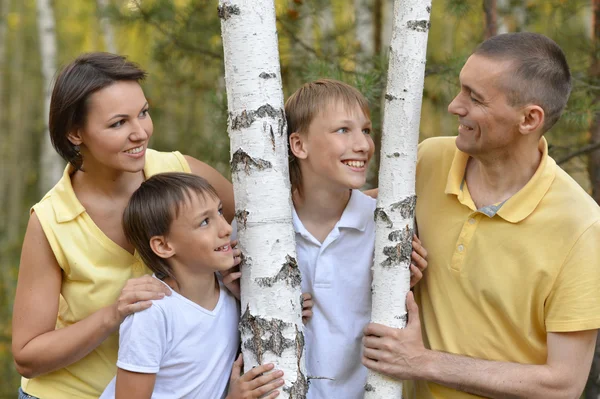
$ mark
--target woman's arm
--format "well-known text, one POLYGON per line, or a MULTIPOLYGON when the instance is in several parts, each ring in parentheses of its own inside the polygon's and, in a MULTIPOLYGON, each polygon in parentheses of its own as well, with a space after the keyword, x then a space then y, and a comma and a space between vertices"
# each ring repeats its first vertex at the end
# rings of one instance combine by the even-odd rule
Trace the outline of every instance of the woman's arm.
POLYGON ((47 240, 37 216, 34 212, 30 218, 23 243, 16 294, 13 311, 12 337, 12 350, 17 370, 21 375, 30 378, 62 368, 80 360, 94 349, 111 333, 116 330, 125 316, 151 306, 149 300, 161 298, 168 291, 164 285, 148 276, 128 281, 117 302, 101 309, 84 319, 68 327, 55 330, 62 280, 62 272, 47 240))
POLYGON ((223 213, 228 223, 232 222, 235 212, 233 189, 232 183, 222 176, 218 171, 207 164, 196 159, 190 156, 184 155, 190 167, 192 173, 202 177, 208 181, 215 189, 223 205, 223 213))

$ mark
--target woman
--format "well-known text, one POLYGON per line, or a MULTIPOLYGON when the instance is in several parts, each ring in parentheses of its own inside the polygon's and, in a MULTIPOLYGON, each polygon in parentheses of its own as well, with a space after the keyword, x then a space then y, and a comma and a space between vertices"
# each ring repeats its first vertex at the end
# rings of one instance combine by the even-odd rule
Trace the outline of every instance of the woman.
POLYGON ((156 173, 172 171, 190 172, 202 176, 214 186, 222 200, 226 219, 231 222, 234 207, 231 184, 214 169, 196 159, 177 153, 160 153, 147 148, 153 129, 146 99, 139 83, 147 73, 121 56, 105 53, 92 53, 81 56, 61 71, 53 89, 49 119, 49 128, 54 148, 68 163, 62 178, 32 209, 23 244, 13 316, 13 337, 12 348, 17 370, 24 376, 19 397, 59 398, 66 397, 97 398, 115 374, 118 342, 117 332, 120 324, 127 315, 148 308, 151 300, 171 294, 164 284, 148 276, 149 272, 126 239, 121 224, 123 211, 131 195, 145 179, 156 173))

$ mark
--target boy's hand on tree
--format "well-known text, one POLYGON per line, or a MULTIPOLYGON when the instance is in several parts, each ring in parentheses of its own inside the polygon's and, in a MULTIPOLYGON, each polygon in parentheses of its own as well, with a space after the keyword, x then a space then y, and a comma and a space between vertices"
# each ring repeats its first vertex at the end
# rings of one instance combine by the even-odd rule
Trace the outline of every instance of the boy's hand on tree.
POLYGON ((373 323, 368 324, 364 329, 362 362, 367 368, 395 378, 405 380, 418 379, 422 374, 422 370, 427 363, 426 357, 428 352, 423 343, 418 307, 414 299, 413 294, 410 290, 407 296, 406 303, 408 314, 408 322, 404 330, 373 323))
POLYGON ((230 292, 239 300, 240 298, 240 284, 239 280, 241 276, 241 273, 239 269, 239 265, 241 261, 241 250, 237 248, 237 242, 239 241, 235 240, 230 243, 231 248, 233 249, 234 261, 233 267, 225 271, 220 272, 223 279, 223 283, 230 292))
POLYGON ((309 320, 313 315, 312 309, 314 304, 312 299, 312 295, 309 293, 303 293, 302 296, 302 319, 305 326, 309 320))
POLYGON ((263 374, 273 369, 274 365, 271 363, 255 367, 246 373, 241 375, 243 360, 241 353, 234 363, 230 380, 229 394, 225 399, 245 399, 256 398, 271 399, 276 397, 280 394, 276 389, 284 385, 284 380, 279 377, 283 377, 283 372, 279 370, 275 370, 268 374, 263 374))
POLYGON ((421 242, 419 238, 415 235, 413 235, 412 245, 413 249, 411 256, 412 261, 410 267, 411 276, 410 283, 411 288, 415 286, 417 282, 422 279, 424 270, 428 267, 427 256, 427 250, 423 247, 421 242))

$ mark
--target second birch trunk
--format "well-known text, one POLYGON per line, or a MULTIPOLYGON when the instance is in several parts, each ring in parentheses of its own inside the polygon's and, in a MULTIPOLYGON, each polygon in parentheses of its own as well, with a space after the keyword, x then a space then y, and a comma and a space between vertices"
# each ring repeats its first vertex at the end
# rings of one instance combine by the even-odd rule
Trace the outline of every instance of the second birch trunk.
POLYGON ((228 121, 231 149, 231 166, 240 246, 243 253, 241 287, 241 314, 240 329, 245 371, 257 365, 271 362, 284 373, 285 384, 279 398, 305 398, 308 387, 304 367, 304 341, 301 308, 300 273, 296 262, 295 241, 292 219, 291 189, 288 172, 286 123, 284 112, 274 5, 274 0, 221 0, 219 4, 222 32, 229 117, 228 121))
MULTIPOLYGON (((431 2, 420 0, 396 0, 394 6, 394 17, 393 32, 390 47, 388 74, 382 130, 382 142, 380 159, 379 192, 375 214, 376 232, 372 290, 372 322, 383 324, 395 328, 403 328, 407 323, 406 296, 410 288, 410 270, 414 225, 416 164, 428 34, 430 23, 431 2)), ((369 370, 364 398, 372 399, 402 398, 402 383, 369 370)))
MULTIPOLYGON (((55 20, 52 5, 50 0, 37 0, 38 26, 43 79, 45 92, 44 93, 44 114, 47 121, 50 107, 51 91, 51 85, 56 69, 57 47, 56 40, 55 20)), ((42 142, 40 157, 40 168, 39 189, 42 196, 60 179, 64 165, 62 160, 54 150, 50 138, 47 123, 42 142)))

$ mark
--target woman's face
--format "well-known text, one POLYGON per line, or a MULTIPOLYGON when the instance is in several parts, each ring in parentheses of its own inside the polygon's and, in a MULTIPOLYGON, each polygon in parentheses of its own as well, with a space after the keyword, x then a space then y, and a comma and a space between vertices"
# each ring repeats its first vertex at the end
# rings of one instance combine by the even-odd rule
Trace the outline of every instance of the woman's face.
POLYGON ((84 126, 68 137, 73 144, 79 145, 83 160, 83 166, 84 170, 99 169, 105 169, 126 172, 137 172, 143 169, 145 162, 145 153, 148 142, 153 132, 153 125, 148 110, 148 103, 139 84, 134 81, 118 81, 96 92, 89 97, 87 107, 87 116, 84 126))

